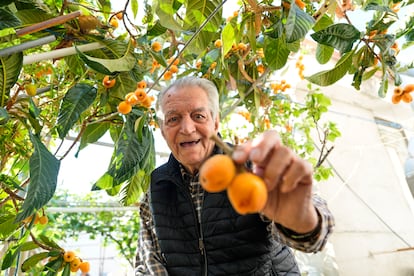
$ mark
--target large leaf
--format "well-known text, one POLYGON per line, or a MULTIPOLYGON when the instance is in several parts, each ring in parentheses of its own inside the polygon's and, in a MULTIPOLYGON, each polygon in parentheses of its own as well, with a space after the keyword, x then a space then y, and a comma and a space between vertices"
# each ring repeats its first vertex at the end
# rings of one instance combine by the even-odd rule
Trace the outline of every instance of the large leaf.
POLYGON ((317 44, 316 53, 316 59, 320 64, 324 64, 328 62, 331 58, 334 52, 334 48, 333 47, 321 44, 317 44))
POLYGON ((55 158, 44 145, 37 136, 30 134, 31 141, 34 148, 34 152, 31 157, 29 162, 30 168, 30 182, 26 196, 20 212, 16 217, 16 221, 20 221, 30 216, 34 210, 37 210, 43 207, 52 197, 55 191, 57 183, 57 178, 60 166, 60 161, 55 158))
POLYGON ((29 25, 41 22, 53 18, 53 16, 41 10, 37 9, 21 9, 23 10, 18 10, 15 14, 20 20, 21 21, 21 25, 29 25))
POLYGON ((288 15, 286 25, 285 23, 286 41, 291 42, 303 39, 311 28, 315 22, 314 18, 299 8, 298 8, 296 4, 292 0, 291 8, 288 15))
POLYGON ((178 1, 172 0, 154 0, 153 3, 154 12, 155 12, 160 20, 159 22, 165 27, 172 30, 179 31, 183 30, 182 23, 182 22, 177 21, 174 16, 177 10, 177 7, 173 4, 178 1))
POLYGON ((96 97, 97 93, 97 89, 89 84, 83 83, 79 83, 74 86, 68 90, 63 100, 59 111, 58 120, 58 124, 57 128, 59 135, 61 139, 65 138, 68 132, 79 119, 81 114, 93 103, 96 97))
POLYGON ((352 59, 354 52, 355 51, 351 51, 342 56, 341 58, 337 63, 334 68, 330 70, 322 71, 306 78, 309 81, 320 86, 326 86, 331 85, 333 84, 344 76, 347 72, 349 68, 352 64, 352 59))
MULTIPOLYGON (((186 14, 185 19, 185 29, 187 30, 195 26, 199 26, 205 22, 209 16, 213 14, 216 8, 222 4, 222 0, 212 0, 208 1, 200 0, 187 0, 186 14)), ((208 22, 204 27, 203 30, 208 32, 215 33, 220 28, 222 20, 222 9, 219 9, 208 22)))
POLYGON ((187 3, 184 29, 190 31, 195 31, 198 27, 202 27, 201 31, 197 35, 191 32, 187 33, 191 36, 195 36, 191 44, 188 45, 189 51, 196 54, 199 54, 203 52, 217 35, 217 31, 221 27, 222 13, 222 9, 217 9, 215 8, 222 5, 222 0, 212 0, 208 1, 200 0, 188 0, 187 3), (204 26, 200 26, 206 22, 207 22, 204 26))
POLYGON ((33 255, 27 258, 23 263, 21 267, 22 272, 25 272, 29 270, 34 267, 37 263, 44 259, 48 257, 48 252, 42 252, 33 255))
POLYGON ((80 143, 78 152, 79 151, 86 147, 88 144, 96 142, 108 131, 110 124, 111 123, 105 122, 102 123, 97 123, 88 125, 85 130, 81 138, 81 139, 80 143))
POLYGON ((93 190, 100 189, 104 189, 108 190, 119 185, 133 177, 141 169, 146 169, 146 171, 152 171, 154 162, 150 162, 151 166, 143 168, 149 160, 152 160, 151 156, 155 156, 154 149, 154 142, 152 133, 147 127, 143 127, 142 123, 137 130, 135 124, 137 120, 144 121, 140 116, 133 113, 131 113, 127 116, 127 120, 116 144, 113 156, 107 173, 104 174, 94 185, 93 190))
POLYGON ((82 60, 86 63, 89 67, 98 72, 106 75, 110 75, 119 72, 124 72, 132 70, 136 64, 137 60, 133 54, 128 52, 120 58, 114 59, 105 59, 92 57, 84 54, 77 49, 77 52, 82 60))
POLYGON ((8 10, 3 8, 0 8, 0 30, 5 29, 9 27, 15 27, 21 25, 21 21, 12 13, 8 10))
POLYGON ((342 53, 349 52, 352 48, 353 44, 356 40, 360 38, 361 33, 352 25, 344 23, 337 23, 339 24, 332 25, 326 28, 312 34, 311 35, 312 38, 319 43, 333 47, 338 50, 342 53))
POLYGON ((266 36, 264 41, 265 41, 264 53, 266 61, 267 64, 269 68, 273 70, 277 70, 283 67, 286 63, 290 52, 287 47, 283 37, 276 38, 273 38, 266 36))
POLYGON ((6 106, 5 104, 10 95, 10 89, 13 87, 17 80, 21 70, 23 62, 23 56, 22 52, 3 57, 0 57, 0 107, 6 106))

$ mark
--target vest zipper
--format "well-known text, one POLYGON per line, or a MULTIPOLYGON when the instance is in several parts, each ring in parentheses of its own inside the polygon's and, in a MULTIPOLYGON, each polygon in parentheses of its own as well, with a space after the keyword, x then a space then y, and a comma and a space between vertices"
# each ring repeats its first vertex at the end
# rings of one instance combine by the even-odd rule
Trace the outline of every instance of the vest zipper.
MULTIPOLYGON (((199 221, 199 231, 200 235, 199 242, 199 247, 202 255, 204 259, 203 266, 203 270, 202 275, 206 276, 208 275, 208 271, 207 266, 208 268, 207 257, 203 239, 203 232, 202 225, 201 221, 199 221)), ((204 193, 203 191, 202 202, 202 206, 200 212, 201 212, 200 216, 200 220, 202 219, 202 213, 204 202, 204 193)), ((198 215, 197 217, 197 222, 198 220, 198 215)))

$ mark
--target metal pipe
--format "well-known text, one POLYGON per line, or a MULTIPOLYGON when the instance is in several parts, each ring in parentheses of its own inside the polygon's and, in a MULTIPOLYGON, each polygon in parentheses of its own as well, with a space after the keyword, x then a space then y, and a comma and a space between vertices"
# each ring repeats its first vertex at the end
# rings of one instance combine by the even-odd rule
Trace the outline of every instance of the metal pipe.
POLYGON ((41 22, 34 24, 16 31, 16 35, 18 36, 22 36, 28 34, 29 34, 54 26, 64 23, 81 15, 81 11, 76 11, 71 13, 54 18, 41 22))
POLYGON ((48 36, 31 41, 25 42, 19 45, 14 46, 6 48, 0 50, 0 57, 2 57, 10 55, 16 53, 45 44, 50 43, 56 40, 56 37, 53 35, 49 35, 51 36, 48 36))
POLYGON ((132 211, 136 211, 140 210, 138 206, 128 206, 130 207, 124 206, 126 207, 47 207, 47 212, 50 213, 87 213, 108 212, 122 212, 132 211))
POLYGON ((45 60, 55 59, 70 55, 76 54, 76 47, 80 52, 85 52, 98 49, 105 47, 105 45, 101 43, 97 42, 96 42, 88 44, 82 45, 75 47, 62 48, 62 49, 55 50, 48 52, 30 55, 28 56, 24 56, 23 61, 23 65, 35 63, 40 61, 45 60))

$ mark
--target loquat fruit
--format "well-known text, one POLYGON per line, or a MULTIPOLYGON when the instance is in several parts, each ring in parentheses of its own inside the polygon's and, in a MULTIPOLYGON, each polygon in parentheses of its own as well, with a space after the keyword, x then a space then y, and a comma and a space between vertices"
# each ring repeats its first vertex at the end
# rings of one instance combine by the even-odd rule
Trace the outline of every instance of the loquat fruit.
POLYGON ((200 169, 199 176, 200 182, 203 188, 207 191, 212 193, 215 192, 219 192, 225 190, 230 184, 236 174, 236 167, 231 157, 227 155, 223 154, 218 154, 212 156, 205 161, 202 165, 200 169))
POLYGON ((118 105, 117 109, 119 113, 123 114, 124 115, 125 115, 131 112, 132 108, 132 106, 128 103, 125 101, 121 101, 118 105))

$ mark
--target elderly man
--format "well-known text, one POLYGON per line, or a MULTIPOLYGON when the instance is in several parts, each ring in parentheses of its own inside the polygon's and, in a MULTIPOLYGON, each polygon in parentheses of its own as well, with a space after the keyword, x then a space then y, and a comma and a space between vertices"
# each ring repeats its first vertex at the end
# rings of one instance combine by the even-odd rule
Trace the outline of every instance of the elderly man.
POLYGON ((251 141, 236 147, 231 158, 237 163, 250 163, 254 173, 262 177, 266 184, 269 198, 260 213, 241 215, 237 213, 229 202, 226 192, 210 193, 204 190, 199 183, 198 172, 202 164, 208 157, 222 152, 209 137, 219 132, 219 103, 217 89, 213 83, 203 78, 186 77, 176 81, 160 93, 157 102, 157 112, 161 132, 171 151, 169 161, 152 172, 150 188, 145 195, 140 208, 141 224, 136 264, 136 275, 270 275, 301 275, 290 247, 306 252, 317 252, 323 248, 334 225, 334 220, 324 201, 313 193, 312 167, 281 143, 279 136, 275 131, 268 131, 251 141))

